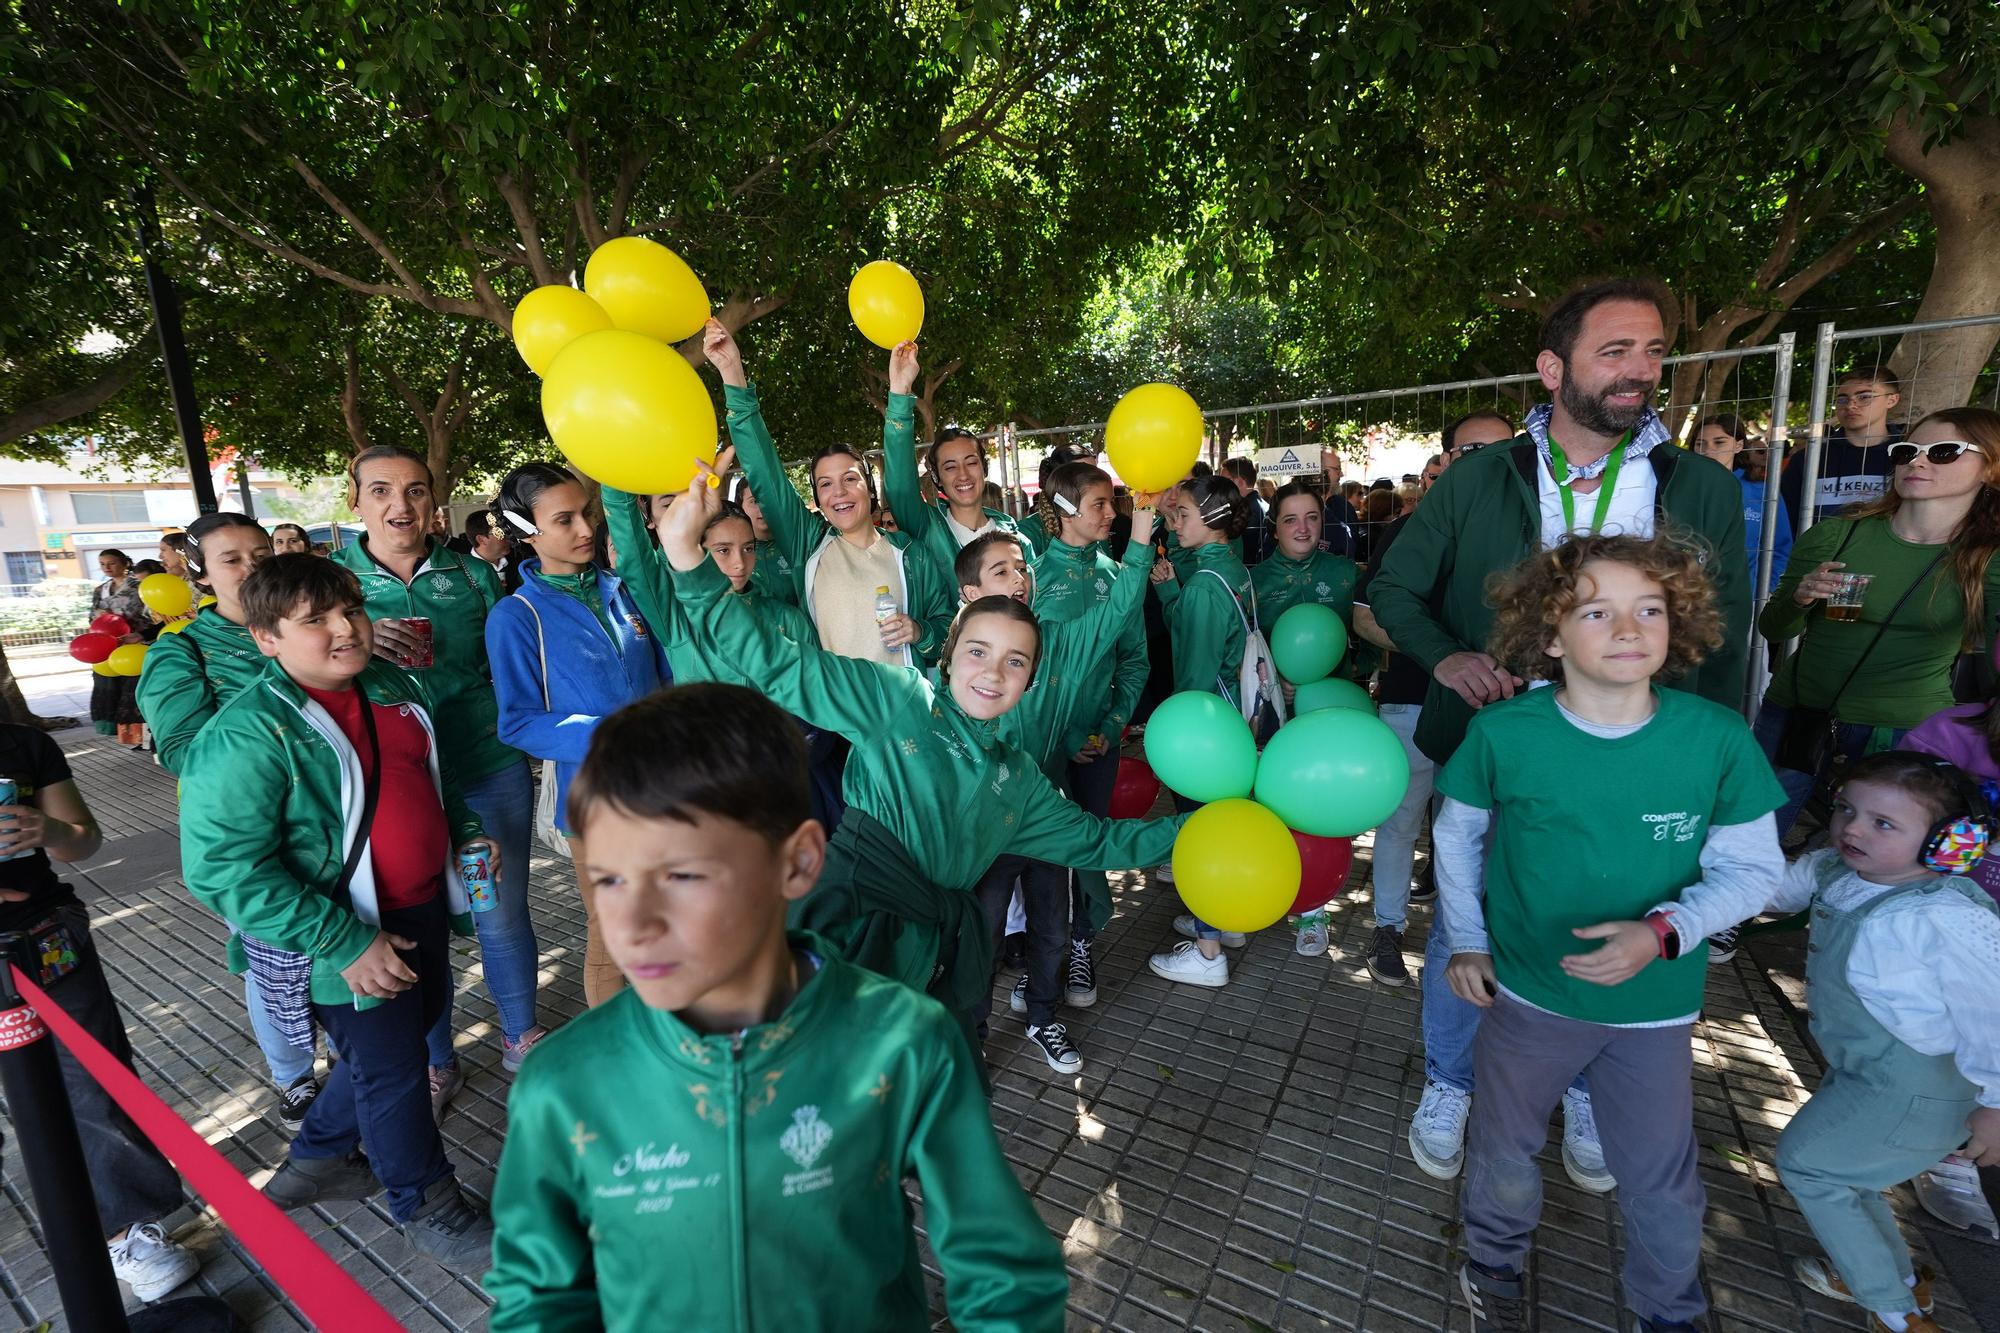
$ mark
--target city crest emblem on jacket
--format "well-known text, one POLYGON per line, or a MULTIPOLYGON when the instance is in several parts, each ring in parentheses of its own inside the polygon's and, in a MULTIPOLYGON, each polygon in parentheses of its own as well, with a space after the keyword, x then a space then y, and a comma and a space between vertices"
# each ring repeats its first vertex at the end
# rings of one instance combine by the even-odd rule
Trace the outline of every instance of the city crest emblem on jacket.
POLYGON ((443 596, 449 594, 452 588, 452 581, 449 576, 442 572, 434 572, 431 577, 433 595, 443 596))
POLYGON ((817 1105, 807 1105, 794 1110, 792 1126, 781 1137, 780 1146, 802 1169, 809 1170, 830 1143, 835 1131, 819 1118, 817 1105))

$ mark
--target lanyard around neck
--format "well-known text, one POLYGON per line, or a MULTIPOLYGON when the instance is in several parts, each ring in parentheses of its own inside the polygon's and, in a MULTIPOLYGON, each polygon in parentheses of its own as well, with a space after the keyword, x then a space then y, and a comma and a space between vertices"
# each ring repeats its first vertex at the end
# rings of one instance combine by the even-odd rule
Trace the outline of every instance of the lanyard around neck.
MULTIPOLYGON (((1631 433, 1627 431, 1612 448, 1609 461, 1602 475, 1590 531, 1593 536, 1600 531, 1607 517, 1631 433)), ((1574 533, 1576 527, 1575 502, 1571 481, 1567 479, 1570 468, 1561 445, 1550 435, 1551 472, 1561 503, 1564 516, 1564 536, 1574 533)))

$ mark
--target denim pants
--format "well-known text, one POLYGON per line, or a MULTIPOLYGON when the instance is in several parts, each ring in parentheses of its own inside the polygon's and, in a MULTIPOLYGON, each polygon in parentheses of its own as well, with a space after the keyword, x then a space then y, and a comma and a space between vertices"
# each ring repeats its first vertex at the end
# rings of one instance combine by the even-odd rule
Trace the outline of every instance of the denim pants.
MULTIPOLYGON (((1220 941, 1221 932, 1202 921, 1199 916, 1192 915, 1196 939, 1202 941, 1220 941)), ((1185 814, 1200 809, 1203 803, 1187 799, 1176 792, 1171 794, 1173 806, 1177 813, 1185 814)))
POLYGON ((254 976, 246 972, 244 976, 246 1008, 254 1037, 267 1062, 274 1083, 281 1091, 314 1069, 315 1050, 293 1045, 276 1027, 265 1003, 262 991, 254 976))
MULTIPOLYGON (((1113 746, 1103 755, 1087 763, 1069 762, 1064 787, 1072 800, 1086 812, 1103 817, 1108 815, 1119 768, 1120 754, 1114 737, 1113 746)), ((1105 871, 1077 869, 1071 879, 1070 933, 1072 941, 1085 946, 1094 938, 1085 891, 1086 876, 1105 883, 1105 871)))
MULTIPOLYGON (((1815 780, 1813 775, 1778 766, 1776 752, 1791 712, 1789 707, 1763 702, 1753 725, 1753 733, 1764 753, 1772 762, 1774 772, 1788 800, 1776 813, 1776 826, 1780 839, 1784 837, 1811 795, 1815 780)), ((1850 761, 1863 755, 1880 729, 1870 724, 1843 722, 1839 725, 1838 751, 1850 761)), ((1887 732, 1889 749, 1901 741, 1908 729, 1892 729, 1887 732)))
MULTIPOLYGON (((495 884, 496 907, 474 914, 484 975, 507 1040, 516 1040, 535 1024, 539 953, 529 909, 529 861, 532 846, 534 799, 530 768, 524 760, 463 784, 463 798, 501 850, 501 868, 495 884)), ((441 1067, 454 1060, 451 987, 447 987, 444 1009, 427 1038, 431 1065, 441 1067)))
POLYGON ((441 895, 418 907, 383 912, 381 929, 417 942, 414 950, 398 952, 420 981, 394 998, 362 1011, 351 1004, 315 1004, 314 1012, 340 1057, 294 1139, 290 1155, 304 1160, 343 1157, 364 1142, 371 1167, 386 1190, 391 1214, 399 1224, 410 1220, 428 1187, 453 1174, 432 1111, 426 1067, 425 1032, 446 1008, 451 988, 449 965, 450 932, 447 906, 441 895))
POLYGON ((1693 1120, 1691 1025, 1631 1029, 1585 1022, 1535 1009, 1502 995, 1482 1019, 1475 1047, 1479 1089, 1471 1107, 1463 1204, 1465 1250, 1471 1259, 1488 1267, 1522 1271, 1542 1209, 1542 1172, 1536 1158, 1547 1142, 1549 1117, 1568 1084, 1588 1070, 1607 1165, 1615 1178, 1624 1226, 1623 1288, 1628 1308, 1656 1323, 1694 1323, 1707 1308, 1699 1273, 1705 1193, 1697 1171, 1698 1152, 1693 1120))
POLYGON ((975 889, 990 934, 997 942, 1002 932, 1014 887, 1018 879, 1027 923, 1027 1025, 1036 1028, 1054 1021, 1070 941, 1071 875, 1064 867, 1007 853, 998 858, 975 889))
POLYGON ((1436 768, 1434 762, 1414 745, 1413 736, 1421 714, 1421 704, 1382 704, 1378 716, 1397 734, 1409 762, 1410 780, 1405 796, 1391 816, 1376 830, 1373 848, 1372 885, 1375 924, 1401 931, 1406 928, 1416 842, 1427 821, 1436 768))
MULTIPOLYGON (((57 1060, 74 1115, 104 1236, 108 1238, 132 1226, 161 1219, 182 1205, 183 1195, 178 1173, 60 1041, 56 1043, 57 1060)), ((78 946, 78 966, 46 987, 51 1000, 128 1068, 135 1068, 125 1025, 88 932, 88 911, 78 903, 68 903, 56 909, 78 946)))

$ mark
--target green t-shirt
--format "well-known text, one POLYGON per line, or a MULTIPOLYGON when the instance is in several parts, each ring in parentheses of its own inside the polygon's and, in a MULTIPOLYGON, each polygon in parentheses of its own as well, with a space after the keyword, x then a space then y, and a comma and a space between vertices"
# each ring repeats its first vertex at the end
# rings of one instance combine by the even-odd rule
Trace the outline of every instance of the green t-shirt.
MULTIPOLYGON (((1949 555, 1931 568, 1943 548, 1906 541, 1895 534, 1885 517, 1858 520, 1834 519, 1814 526, 1796 543, 1785 572, 1759 622, 1768 638, 1784 639, 1803 632, 1802 645, 1779 668, 1766 695, 1774 705, 1819 708, 1833 706, 1841 720, 1865 725, 1908 729, 1955 703, 1950 672, 1963 642, 1965 608, 1949 555), (1872 574, 1859 620, 1843 622, 1826 619, 1824 601, 1802 609, 1793 598, 1798 582, 1824 562, 1838 558, 1848 572, 1872 574), (1890 622, 1872 651, 1868 647, 1904 594, 1920 576, 1925 580, 1890 622), (1842 683, 1865 652, 1867 657, 1843 691, 1842 683)), ((1974 646, 1988 643, 1995 613, 2000 611, 2000 560, 1986 570, 1984 622, 1970 638, 1974 646)))
POLYGON ((1705 943, 1672 962, 1656 961, 1620 985, 1607 987, 1568 977, 1559 959, 1591 948, 1569 932, 1575 927, 1635 919, 1701 880, 1700 855, 1711 827, 1749 822, 1780 807, 1785 797, 1747 724, 1731 710, 1682 691, 1655 689, 1656 715, 1633 733, 1610 739, 1593 736, 1561 716, 1553 688, 1540 688, 1476 712, 1466 738, 1437 781, 1445 796, 1494 813, 1494 835, 1485 873, 1485 914, 1498 982, 1529 1003, 1577 1020, 1609 1024, 1662 1022, 1695 1012, 1702 1004, 1707 958, 1705 943))

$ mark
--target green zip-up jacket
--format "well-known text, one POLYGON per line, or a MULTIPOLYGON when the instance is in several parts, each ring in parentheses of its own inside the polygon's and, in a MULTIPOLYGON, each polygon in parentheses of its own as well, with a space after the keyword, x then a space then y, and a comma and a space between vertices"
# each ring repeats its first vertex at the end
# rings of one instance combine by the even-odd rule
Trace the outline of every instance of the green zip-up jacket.
POLYGON ((1245 647, 1245 622, 1255 623, 1254 591, 1248 571, 1225 542, 1212 542, 1193 548, 1174 547, 1184 553, 1175 580, 1158 586, 1172 638, 1174 692, 1197 691, 1219 694, 1218 679, 1234 699, 1245 647))
POLYGON ((459 779, 470 782, 524 761, 522 753, 498 740, 498 706, 488 665, 485 632, 486 614, 503 596, 500 581, 492 566, 476 557, 455 552, 433 538, 428 556, 408 585, 369 556, 365 535, 339 550, 331 557, 351 570, 360 582, 370 619, 429 617, 433 628, 434 665, 419 672, 434 702, 441 745, 459 779))
POLYGON ((675 580, 675 591, 730 681, 756 688, 809 725, 843 734, 853 743, 843 782, 845 800, 889 828, 939 888, 970 891, 1003 851, 1080 868, 1121 869, 1161 863, 1169 857, 1180 819, 1108 820, 1087 813, 1062 796, 1025 752, 999 738, 999 721, 975 721, 915 669, 844 657, 786 640, 728 592, 729 581, 709 561, 675 580))
MULTIPOLYGON (((895 516, 899 527, 917 540, 942 570, 953 571, 960 544, 946 520, 950 505, 942 499, 934 505, 924 502, 917 465, 914 424, 916 399, 912 394, 889 394, 885 414, 883 481, 884 501, 895 516), (902 448, 890 447, 892 437, 902 442, 902 448)), ((1014 519, 1000 511, 982 508, 985 519, 1001 531, 1019 535, 1014 519)))
POLYGON ((1360 573, 1356 562, 1345 556, 1315 549, 1305 561, 1284 556, 1274 545, 1271 554, 1248 570, 1257 601, 1258 628, 1269 638, 1279 618, 1294 606, 1311 602, 1334 608, 1348 632, 1350 651, 1335 672, 1340 676, 1365 680, 1372 670, 1372 647, 1353 635, 1354 590, 1360 573))
POLYGON ((147 652, 137 686, 137 703, 150 728, 161 767, 177 777, 182 776, 187 752, 194 739, 218 710, 263 674, 268 661, 254 643, 247 628, 224 618, 214 606, 200 609, 187 628, 175 634, 162 634, 147 652))
POLYGON ((1029 546, 1031 558, 1038 556, 1047 548, 1053 538, 1046 526, 1043 512, 1039 505, 1017 522, 1016 531, 1029 546))
MULTIPOLYGON (((1509 444, 1490 447, 1460 458, 1428 492, 1370 580, 1369 603, 1378 623, 1398 648, 1428 672, 1457 651, 1485 651, 1495 614, 1485 598, 1485 580, 1542 549, 1537 450, 1532 438, 1523 434, 1509 444)), ((1684 679, 1663 682, 1738 711, 1745 690, 1752 601, 1747 563, 1738 557, 1744 540, 1741 485, 1730 470, 1684 450, 1661 445, 1646 455, 1655 477, 1656 531, 1699 541, 1724 621, 1724 641, 1684 679)), ((1417 748, 1442 765, 1462 743, 1473 709, 1433 676, 1415 735, 1417 748)))
MULTIPOLYGON (((773 533, 773 542, 794 572, 793 599, 809 618, 814 615, 812 592, 820 555, 827 542, 842 539, 825 519, 807 509, 785 473, 764 420, 755 387, 725 387, 728 430, 741 467, 773 533)), ((920 626, 919 636, 906 653, 908 666, 933 664, 948 632, 958 601, 949 561, 941 570, 929 554, 908 532, 880 533, 896 547, 906 595, 906 611, 920 626)), ((912 449, 914 422, 906 413, 900 423, 892 413, 884 418, 884 454, 912 449)))
MULTIPOLYGON (((615 566, 645 620, 661 638, 675 684, 733 679, 713 664, 708 649, 693 635, 687 614, 673 593, 674 572, 644 521, 634 496, 605 485, 601 490, 606 522, 617 557, 615 566)), ((804 612, 790 602, 771 597, 761 590, 755 574, 764 565, 761 550, 748 587, 738 596, 785 637, 795 642, 817 644, 817 635, 804 612)))
POLYGON ((1144 622, 1140 609, 1152 559, 1151 543, 1130 541, 1123 564, 1137 574, 1124 574, 1099 543, 1077 548, 1058 539, 1048 543, 1034 561, 1034 610, 1042 623, 1045 659, 1051 656, 1047 641, 1093 608, 1105 605, 1132 583, 1131 609, 1118 619, 1115 641, 1105 645, 1093 662, 1067 669, 1063 674, 1077 684, 1078 694, 1045 768, 1054 777, 1093 735, 1105 737, 1114 749, 1140 700, 1150 668, 1144 622))
MULTIPOLYGON (((1061 589, 1061 610, 1073 618, 1055 619, 1040 616, 1041 586, 1037 580, 1037 614, 1041 621, 1042 648, 1033 683, 1015 708, 1000 719, 1000 738, 1025 751, 1059 787, 1070 756, 1081 746, 1091 724, 1109 691, 1112 657, 1138 628, 1142 664, 1144 660, 1143 620, 1140 611, 1152 555, 1141 543, 1130 543, 1123 565, 1104 560, 1105 574, 1090 568, 1088 581, 1061 589)), ((1080 548, 1066 548, 1080 558, 1080 548)))
MULTIPOLYGON (((310 994, 315 1003, 369 1008, 379 1002, 354 995, 339 973, 358 958, 378 932, 371 853, 364 847, 347 893, 336 894, 347 851, 359 829, 364 801, 363 762, 335 721, 272 660, 257 680, 220 708, 187 751, 181 801, 181 841, 184 882, 191 893, 245 935, 312 959, 310 994)), ((356 681, 373 703, 408 706, 431 736, 431 769, 448 824, 450 849, 483 834, 480 822, 462 800, 454 771, 437 741, 428 682, 380 660, 371 660, 356 681)), ((453 852, 448 849, 443 874, 455 932, 472 934, 469 905, 453 852)), ((238 934, 229 943, 230 970, 241 973, 247 965, 238 934)))
POLYGON ((780 549, 775 539, 754 541, 756 560, 751 577, 752 587, 768 599, 796 606, 797 581, 791 561, 780 549))
POLYGON ((493 1193, 494 1261, 484 1283, 497 1302, 488 1321, 492 1332, 921 1333, 932 1325, 904 1181, 921 1187, 927 1238, 942 1272, 946 1310, 959 1333, 1053 1333, 1063 1327, 1068 1284, 1061 1252, 1000 1153, 973 1059, 953 1021, 937 1001, 836 958, 814 935, 789 936, 805 980, 777 1020, 731 1035, 705 1036, 627 990, 546 1038, 523 1066, 509 1099, 507 1136, 493 1193))

